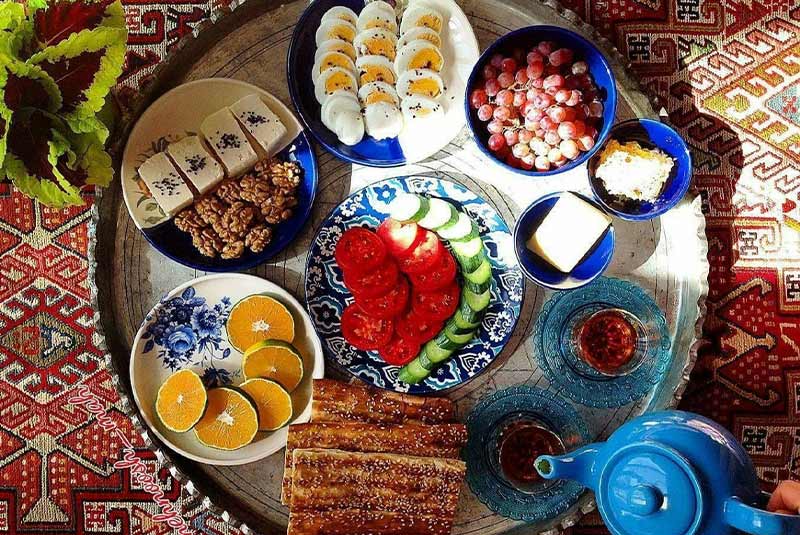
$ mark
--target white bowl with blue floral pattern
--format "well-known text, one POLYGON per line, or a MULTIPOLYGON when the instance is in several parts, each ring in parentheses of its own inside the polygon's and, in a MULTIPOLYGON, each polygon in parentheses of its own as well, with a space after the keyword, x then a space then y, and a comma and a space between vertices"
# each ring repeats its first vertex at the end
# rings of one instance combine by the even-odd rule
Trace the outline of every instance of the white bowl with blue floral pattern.
POLYGON ((143 419, 158 438, 176 452, 194 461, 219 465, 237 465, 256 461, 278 451, 286 445, 288 427, 272 432, 259 432, 251 444, 232 451, 218 450, 202 444, 192 431, 181 433, 168 430, 156 416, 154 407, 159 387, 173 372, 188 368, 198 373, 207 386, 236 385, 244 381, 241 371, 242 354, 229 344, 225 330, 225 324, 231 309, 239 300, 254 294, 266 294, 284 303, 295 320, 295 339, 293 344, 302 354, 305 372, 301 382, 291 394, 294 415, 290 423, 301 423, 310 420, 312 379, 324 377, 324 362, 321 344, 307 313, 292 295, 272 282, 247 274, 218 274, 193 279, 177 287, 161 299, 146 316, 133 342, 129 369, 133 395, 143 419))

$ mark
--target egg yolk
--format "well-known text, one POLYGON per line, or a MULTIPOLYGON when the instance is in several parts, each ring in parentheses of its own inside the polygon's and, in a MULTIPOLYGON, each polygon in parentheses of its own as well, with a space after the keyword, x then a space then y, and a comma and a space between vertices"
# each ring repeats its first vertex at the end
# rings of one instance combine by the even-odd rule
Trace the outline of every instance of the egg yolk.
POLYGON ((355 91, 350 77, 348 77, 346 73, 337 71, 330 74, 325 81, 325 89, 328 94, 332 93, 336 90, 343 89, 355 91))
POLYGON ((409 81, 408 92, 417 95, 421 95, 433 98, 438 97, 441 93, 441 88, 432 78, 420 78, 420 79, 409 81))
POLYGON ((437 32, 437 33, 441 31, 442 26, 442 22, 441 18, 433 14, 429 13, 420 16, 416 21, 415 26, 420 27, 424 27, 429 28, 437 32))
POLYGON ((329 39, 339 39, 347 41, 352 42, 355 37, 355 33, 352 27, 343 24, 339 24, 331 27, 326 37, 329 39))
POLYGON ((364 106, 381 102, 385 102, 391 104, 395 104, 394 100, 391 95, 382 91, 376 90, 368 94, 364 100, 364 106))
POLYGON ((391 84, 395 84, 395 77, 393 72, 385 66, 379 65, 363 65, 360 74, 360 80, 361 86, 371 82, 380 81, 391 84))
POLYGON ((346 69, 350 69, 347 56, 340 53, 332 53, 326 55, 323 59, 320 64, 320 73, 329 68, 334 67, 340 67, 346 69))
POLYGON ((426 33, 420 35, 419 38, 430 42, 440 49, 441 46, 441 40, 438 34, 430 33, 426 32, 426 33))
POLYGON ((387 18, 380 17, 376 17, 368 21, 365 25, 366 29, 380 28, 385 29, 391 32, 395 32, 397 28, 396 22, 393 21, 387 18))
POLYGON ((344 54, 354 61, 356 60, 356 53, 355 49, 351 44, 347 43, 348 44, 339 44, 336 48, 331 50, 332 52, 336 52, 344 54))
POLYGON ((395 56, 395 47, 393 42, 386 38, 372 38, 364 41, 364 47, 370 55, 380 55, 386 57, 391 60, 394 60, 395 56))
POLYGON ((440 53, 435 49, 426 48, 421 50, 414 54, 408 66, 409 69, 430 69, 439 72, 442 70, 443 59, 440 53))

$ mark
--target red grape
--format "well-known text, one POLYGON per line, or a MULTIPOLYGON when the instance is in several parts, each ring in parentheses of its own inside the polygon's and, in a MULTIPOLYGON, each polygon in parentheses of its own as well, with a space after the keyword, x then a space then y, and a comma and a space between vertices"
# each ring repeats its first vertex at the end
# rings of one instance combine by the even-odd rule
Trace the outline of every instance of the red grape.
POLYGON ((570 98, 572 94, 571 90, 565 89, 559 89, 554 95, 556 102, 561 103, 566 103, 570 98))
POLYGON ((564 158, 564 157, 559 148, 554 147, 550 149, 547 155, 548 160, 552 163, 555 163, 559 161, 564 158))
POLYGON ((568 99, 565 102, 566 105, 572 107, 579 105, 582 101, 582 91, 575 89, 570 92, 568 99))
POLYGON ((512 153, 515 157, 520 159, 529 155, 530 153, 530 147, 526 144, 522 143, 518 143, 513 145, 512 149, 512 153))
POLYGON ((534 138, 533 132, 525 129, 518 130, 518 140, 520 143, 524 143, 528 144, 534 138))
POLYGON ((506 106, 513 104, 513 92, 506 89, 501 89, 497 94, 495 98, 495 102, 499 105, 506 106))
POLYGON ((544 140, 548 145, 553 146, 557 146, 561 141, 559 134, 554 130, 548 130, 544 136, 544 140))
POLYGON ((576 108, 570 107, 565 107, 565 115, 564 120, 567 121, 573 121, 577 118, 577 113, 576 108))
POLYGON ((487 129, 490 133, 495 134, 501 134, 504 128, 503 122, 495 120, 491 120, 487 125, 487 129))
POLYGON ((539 122, 540 127, 545 130, 552 130, 557 128, 557 124, 549 116, 542 117, 539 122))
POLYGON ((571 62, 573 57, 573 53, 571 49, 561 48, 554 51, 549 54, 548 58, 551 64, 555 66, 560 66, 571 62))
POLYGON ((555 49, 556 43, 549 41, 542 41, 537 45, 537 49, 542 55, 547 56, 555 49))
POLYGON ((539 78, 543 74, 544 70, 544 66, 542 62, 538 60, 538 62, 529 63, 526 69, 527 78, 533 80, 539 78))
POLYGON ((493 79, 497 77, 497 70, 493 67, 490 65, 485 65, 483 68, 483 76, 485 80, 493 79))
POLYGON ((528 65, 535 63, 543 63, 544 56, 536 49, 532 49, 526 56, 526 61, 528 65))
POLYGON ((515 59, 510 57, 503 59, 501 64, 501 68, 504 72, 508 72, 513 73, 517 70, 517 63, 515 59))
POLYGON ((498 80, 493 78, 486 81, 484 86, 486 94, 490 97, 495 97, 501 88, 498 80))
POLYGON ((547 89, 551 87, 555 87, 559 88, 563 86, 565 81, 563 76, 559 74, 552 74, 544 79, 543 84, 543 88, 547 89))
POLYGON ((498 75, 497 80, 502 88, 507 88, 514 84, 514 75, 510 72, 504 71, 498 75))
POLYGON ((517 131, 513 129, 507 129, 504 133, 505 141, 508 146, 515 146, 519 141, 519 139, 517 131))
POLYGON ((505 158, 505 162, 509 165, 513 167, 520 167, 520 160, 514 156, 510 152, 505 158))
POLYGON ((595 143, 593 137, 589 135, 585 134, 577 138, 577 144, 580 149, 584 151, 587 151, 593 148, 595 143))
POLYGON ((555 123, 560 123, 565 120, 566 116, 566 109, 561 106, 552 106, 547 109, 547 114, 550 119, 555 123))
POLYGON ((574 139, 577 135, 577 130, 574 124, 570 121, 566 121, 559 124, 557 131, 560 137, 565 140, 570 139, 574 139))
POLYGON ((493 151, 498 151, 501 147, 506 145, 504 136, 501 134, 492 134, 488 140, 488 144, 489 148, 493 151))
POLYGON ((579 147, 575 141, 571 139, 561 141, 559 148, 564 156, 569 159, 573 160, 579 156, 580 152, 579 147))
POLYGON ((510 108, 507 106, 497 106, 493 113, 494 118, 499 121, 506 121, 510 119, 512 115, 510 108))
POLYGON ((602 102, 594 101, 589 104, 589 112, 588 116, 597 118, 602 117, 604 108, 602 102))
POLYGON ((527 70, 525 69, 520 69, 516 71, 515 76, 515 82, 518 84, 523 85, 527 82, 529 77, 528 78, 527 70))
POLYGON ((586 126, 583 120, 577 120, 573 121, 576 131, 576 137, 580 137, 581 136, 585 133, 586 129, 586 126))
POLYGON ((526 95, 526 91, 515 91, 513 97, 513 106, 519 109, 523 108, 527 101, 526 95))
POLYGON ((535 156, 530 153, 520 159, 520 167, 524 170, 530 171, 534 168, 535 160, 535 156))
POLYGON ((473 108, 477 109, 488 102, 488 96, 484 89, 475 89, 471 94, 470 98, 471 104, 473 108))
POLYGON ((548 64, 545 68, 544 75, 547 76, 554 74, 560 74, 561 68, 553 65, 552 64, 548 64))
POLYGON ((479 120, 484 121, 488 121, 492 119, 493 115, 494 107, 489 103, 483 105, 478 109, 477 114, 479 120))
POLYGON ((533 152, 538 156, 546 156, 550 149, 550 145, 543 140, 543 138, 535 137, 530 141, 529 145, 533 152))
POLYGON ((534 164, 535 168, 540 171, 548 171, 550 168, 550 162, 546 156, 542 155, 538 155, 535 159, 534 164))
POLYGON ((524 128, 529 131, 533 132, 539 128, 539 121, 537 120, 533 120, 526 118, 524 120, 524 128))
POLYGON ((490 65, 495 68, 497 69, 501 69, 502 67, 502 63, 504 58, 501 54, 497 53, 496 53, 491 57, 490 61, 490 65))
POLYGON ((572 74, 580 75, 588 73, 588 64, 584 61, 577 61, 572 64, 571 69, 572 74))
POLYGON ((546 108, 550 106, 554 103, 554 99, 549 95, 545 93, 542 93, 535 96, 533 101, 536 107, 541 108, 546 108))

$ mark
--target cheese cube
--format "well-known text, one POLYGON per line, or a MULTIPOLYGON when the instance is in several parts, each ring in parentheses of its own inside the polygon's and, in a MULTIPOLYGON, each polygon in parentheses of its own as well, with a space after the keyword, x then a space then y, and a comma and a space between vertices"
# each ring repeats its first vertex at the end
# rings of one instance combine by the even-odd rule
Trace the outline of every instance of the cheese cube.
POLYGON ((281 139, 288 131, 277 115, 273 113, 258 95, 252 94, 241 99, 231 106, 230 110, 241 124, 268 156, 273 156, 279 146, 281 139))
POLYGON ((258 160, 258 156, 249 142, 241 127, 228 108, 226 107, 205 118, 201 125, 201 131, 206 140, 222 163, 229 177, 238 177, 253 167, 258 160))
POLYGON ((224 175, 221 165, 207 150, 198 136, 187 136, 181 140, 168 146, 167 152, 183 175, 193 184, 200 193, 205 193, 222 180, 224 175))
POLYGON ((606 214, 572 193, 567 192, 560 197, 526 244, 527 248, 560 271, 566 273, 571 272, 578 263, 590 250, 610 225, 612 219, 606 214))
POLYGON ((154 155, 147 159, 138 169, 139 175, 147 186, 153 198, 166 214, 172 216, 193 202, 193 194, 167 155, 162 152, 154 155))

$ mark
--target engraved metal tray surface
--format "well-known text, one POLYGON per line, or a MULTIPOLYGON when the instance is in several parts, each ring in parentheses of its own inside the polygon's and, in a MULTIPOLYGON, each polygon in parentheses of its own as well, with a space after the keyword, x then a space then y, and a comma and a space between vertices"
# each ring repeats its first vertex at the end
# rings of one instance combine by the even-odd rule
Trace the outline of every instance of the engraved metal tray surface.
MULTIPOLYGON (((149 245, 129 217, 118 181, 104 192, 97 205, 91 234, 90 259, 94 304, 97 310, 98 344, 105 347, 123 403, 150 447, 164 460, 198 505, 216 510, 247 533, 285 533, 289 511, 279 501, 283 462, 282 451, 258 462, 241 466, 210 466, 190 462, 159 443, 141 422, 130 396, 128 364, 132 340, 146 312, 170 289, 202 273, 168 260, 149 245)), ((608 275, 628 279, 646 290, 664 311, 672 338, 673 362, 663 381, 637 402, 615 409, 592 409, 576 405, 595 439, 603 439, 624 421, 644 411, 676 406, 696 357, 705 309, 708 270, 705 224, 698 195, 690 194, 678 207, 658 219, 638 224, 615 221, 617 248, 608 275)), ((303 277, 307 251, 317 228, 330 210, 355 189, 384 177, 425 173, 460 182, 493 204, 511 227, 528 202, 549 191, 571 189, 587 192, 588 186, 582 169, 545 179, 528 179, 509 173, 484 158, 465 128, 448 146, 433 157, 417 165, 391 169, 355 168, 318 149, 319 187, 311 217, 297 238, 276 259, 250 271, 280 285, 303 301, 303 277)), ((183 41, 162 65, 142 97, 136 116, 157 96, 182 82, 209 77, 230 77, 256 84, 289 103, 285 72, 286 55, 294 25, 307 4, 300 0, 285 5, 273 0, 248 0, 200 27, 194 36, 183 41)), ((533 24, 554 24, 572 28, 599 44, 614 66, 620 93, 617 119, 655 115, 651 104, 626 69, 624 59, 610 44, 570 12, 542 0, 466 0, 459 3, 470 19, 482 49, 509 30, 533 24)), ((481 397, 510 385, 525 383, 547 388, 549 383, 537 366, 531 337, 537 315, 550 293, 527 282, 520 321, 506 349, 488 371, 447 395, 457 402, 462 421, 481 397)), ((567 528, 595 506, 589 491, 567 513, 546 522, 527 525, 495 515, 464 486, 456 520, 455 534, 540 533, 567 528)), ((124 132, 117 143, 124 146, 124 132)))

